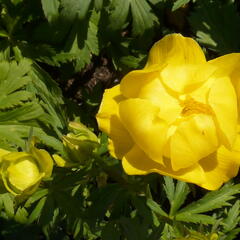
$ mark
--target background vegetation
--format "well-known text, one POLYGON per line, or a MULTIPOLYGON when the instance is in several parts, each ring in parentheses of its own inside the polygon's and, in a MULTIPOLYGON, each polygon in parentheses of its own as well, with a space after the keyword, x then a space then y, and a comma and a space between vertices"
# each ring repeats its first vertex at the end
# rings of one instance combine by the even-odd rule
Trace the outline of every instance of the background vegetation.
POLYGON ((56 240, 84 239, 89 240, 132 240, 207 239, 216 240, 218 235, 221 240, 239 239, 240 227, 238 223, 240 218, 240 187, 238 177, 216 192, 208 192, 195 186, 154 174, 136 177, 124 175, 119 161, 109 156, 107 149, 107 137, 98 130, 95 118, 104 89, 110 87, 119 82, 122 76, 133 69, 142 68, 145 64, 148 52, 153 43, 168 33, 178 32, 196 39, 202 46, 208 59, 224 54, 240 51, 240 2, 231 0, 77 0, 0 0, 0 147, 12 151, 25 150, 30 133, 39 139, 39 146, 46 149, 50 153, 65 154, 61 138, 68 132, 68 121, 81 121, 99 136, 101 145, 85 164, 78 168, 60 168, 55 166, 52 178, 42 183, 36 192, 26 199, 15 198, 4 190, 0 196, 0 238, 8 240, 16 239, 35 240, 45 239, 56 240))

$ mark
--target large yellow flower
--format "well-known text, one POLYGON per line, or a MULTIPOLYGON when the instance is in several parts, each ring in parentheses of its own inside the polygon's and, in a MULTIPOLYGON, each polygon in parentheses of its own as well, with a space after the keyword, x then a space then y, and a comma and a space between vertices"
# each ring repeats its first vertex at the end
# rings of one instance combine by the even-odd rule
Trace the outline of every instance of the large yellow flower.
POLYGON ((193 39, 184 37, 179 34, 172 34, 166 36, 154 45, 150 51, 148 61, 144 69, 130 72, 124 77, 119 85, 105 91, 97 118, 100 129, 109 135, 109 149, 111 154, 117 158, 122 159, 123 168, 127 174, 140 175, 156 172, 163 175, 167 175, 183 181, 194 183, 204 188, 211 190, 217 189, 225 182, 237 174, 240 161, 240 140, 237 133, 238 127, 238 100, 240 88, 239 74, 240 66, 240 54, 230 54, 210 61, 206 61, 204 54, 199 46, 193 39))

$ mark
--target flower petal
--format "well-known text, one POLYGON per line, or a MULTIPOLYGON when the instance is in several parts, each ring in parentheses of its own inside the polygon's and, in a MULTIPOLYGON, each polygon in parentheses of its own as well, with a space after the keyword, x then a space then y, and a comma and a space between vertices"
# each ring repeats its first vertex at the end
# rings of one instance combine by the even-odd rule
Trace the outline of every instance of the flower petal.
POLYGON ((112 127, 110 132, 109 134, 110 138, 108 143, 108 147, 111 155, 116 158, 120 159, 130 150, 133 145, 133 141, 130 135, 126 129, 124 127, 121 122, 117 117, 113 116, 112 118, 111 116, 111 123, 112 127))
POLYGON ((221 78, 217 78, 213 83, 211 88, 209 92, 208 99, 209 104, 212 108, 216 116, 216 120, 221 131, 221 138, 223 143, 226 147, 230 148, 235 140, 237 129, 238 110, 237 109, 237 100, 234 88, 229 78, 227 77, 223 77, 221 78))
POLYGON ((214 122, 211 116, 202 114, 196 114, 198 115, 193 115, 186 120, 181 122, 174 133, 171 137, 170 142, 170 156, 173 170, 177 171, 177 170, 188 167, 197 163, 200 159, 205 157, 216 150, 218 146, 218 141, 216 129, 214 122))
POLYGON ((196 64, 201 64, 207 61, 206 60, 204 54, 198 43, 191 38, 184 37, 180 34, 171 34, 167 35, 159 41, 154 44, 150 51, 149 57, 145 69, 150 67, 153 65, 171 64, 175 65, 196 64))
POLYGON ((121 80, 120 87, 121 92, 125 97, 130 98, 137 98, 142 87, 149 82, 150 82, 155 79, 159 79, 160 75, 159 71, 163 68, 156 65, 154 65, 146 69, 140 70, 135 70, 130 72, 121 80))
POLYGON ((121 94, 119 85, 118 85, 110 89, 105 90, 102 102, 98 113, 96 117, 100 129, 108 134, 108 136, 113 140, 109 142, 110 153, 115 157, 121 159, 123 155, 127 153, 133 145, 131 137, 127 131, 122 124, 119 118, 119 102, 125 99, 121 94))
POLYGON ((119 104, 119 108, 120 118, 122 122, 132 137, 135 143, 137 143, 149 157, 158 162, 162 163, 162 159, 163 147, 166 141, 167 124, 164 120, 159 117, 160 110, 159 107, 146 100, 142 99, 128 99, 130 100, 123 101, 119 104))
POLYGON ((34 147, 31 150, 31 152, 34 157, 38 163, 41 172, 45 173, 44 178, 47 178, 51 176, 53 168, 53 161, 49 153, 46 151, 42 149, 38 149, 34 147))
POLYGON ((179 103, 179 100, 175 97, 169 92, 166 89, 158 78, 157 78, 150 81, 149 82, 144 84, 144 85, 140 91, 138 97, 142 99, 146 99, 149 100, 155 105, 159 106, 161 112, 160 113, 161 118, 165 120, 166 122, 170 124, 170 123, 174 122, 181 112, 182 108, 179 103))
POLYGON ((12 185, 18 189, 18 190, 22 191, 33 185, 38 181, 39 181, 40 173, 38 168, 34 160, 30 157, 27 159, 23 159, 9 166, 7 170, 8 174, 8 179, 11 185, 12 185))
POLYGON ((212 154, 201 160, 200 161, 199 163, 203 169, 204 172, 206 177, 206 181, 207 182, 202 185, 201 186, 210 190, 215 190, 219 188, 224 182, 226 182, 237 175, 239 167, 239 163, 240 159, 240 153, 232 151, 232 152, 228 150, 223 146, 221 146, 216 152, 212 154))
POLYGON ((205 182, 205 178, 204 173, 201 167, 197 164, 194 165, 189 168, 184 169, 177 171, 173 171, 171 167, 169 159, 166 159, 164 165, 163 165, 152 160, 136 145, 123 157, 122 164, 125 172, 130 175, 145 175, 154 172, 164 175, 170 176, 183 181, 190 182, 200 185, 204 183, 205 182))
MULTIPOLYGON (((231 53, 233 54, 228 54, 209 61, 210 64, 213 65, 218 68, 214 75, 215 75, 216 78, 220 77, 229 76, 230 79, 235 89, 237 96, 238 100, 238 104, 240 104, 240 76, 239 72, 240 64, 240 53, 231 53)), ((238 110, 240 114, 240 107, 238 110)))
POLYGON ((105 132, 109 134, 110 133, 111 125, 111 117, 115 115, 115 116, 119 116, 118 110, 118 106, 119 102, 125 99, 122 95, 120 91, 120 87, 121 86, 117 85, 110 89, 106 89, 104 93, 100 107, 98 112, 96 116, 97 121, 100 129, 105 132))
POLYGON ((207 62, 212 65, 213 65, 218 68, 215 74, 219 77, 227 76, 231 76, 236 70, 238 73, 238 70, 240 66, 240 53, 231 53, 233 54, 228 54, 214 59, 207 62))
POLYGON ((214 66, 206 63, 203 64, 193 65, 194 64, 176 65, 168 65, 160 72, 161 78, 166 87, 177 93, 182 94, 186 94, 191 92, 199 88, 202 84, 206 82, 214 72, 216 69, 214 66))
POLYGON ((1 163, 1 158, 5 155, 11 152, 4 149, 0 148, 0 161, 1 163))

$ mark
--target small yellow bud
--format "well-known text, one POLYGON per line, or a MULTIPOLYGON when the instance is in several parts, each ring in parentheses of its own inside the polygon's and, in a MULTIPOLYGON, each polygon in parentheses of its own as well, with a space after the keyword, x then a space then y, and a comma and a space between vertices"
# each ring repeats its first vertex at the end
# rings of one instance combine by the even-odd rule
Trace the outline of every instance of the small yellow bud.
POLYGON ((63 144, 68 157, 67 161, 58 155, 53 155, 53 157, 56 163, 59 167, 71 167, 76 166, 80 164, 84 164, 91 156, 94 150, 99 144, 98 137, 85 126, 83 124, 74 122, 70 122, 69 125, 69 129, 71 132, 64 136, 63 137, 63 144))
POLYGON ((15 195, 22 195, 20 194, 28 195, 32 194, 38 187, 42 179, 47 178, 51 176, 53 166, 53 162, 51 157, 46 150, 39 149, 35 148, 33 144, 29 152, 9 152, 4 150, 0 150, 1 164, 0 170, 3 183, 7 191, 8 191, 15 195))

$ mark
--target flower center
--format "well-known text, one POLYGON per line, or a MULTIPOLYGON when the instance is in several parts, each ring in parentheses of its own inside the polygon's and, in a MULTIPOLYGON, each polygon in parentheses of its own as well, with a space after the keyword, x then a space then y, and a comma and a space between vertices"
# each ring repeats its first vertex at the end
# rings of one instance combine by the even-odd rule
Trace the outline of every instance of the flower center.
POLYGON ((199 102, 196 101, 192 98, 191 98, 184 100, 181 104, 183 107, 181 114, 184 116, 188 116, 192 114, 197 114, 201 113, 209 115, 213 115, 213 112, 210 106, 206 104, 199 102))

